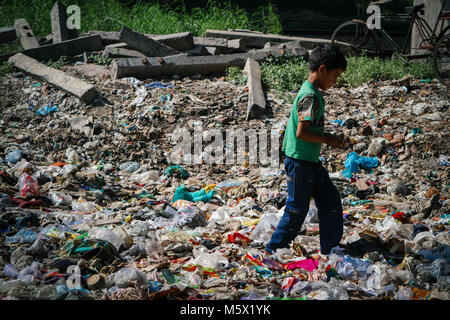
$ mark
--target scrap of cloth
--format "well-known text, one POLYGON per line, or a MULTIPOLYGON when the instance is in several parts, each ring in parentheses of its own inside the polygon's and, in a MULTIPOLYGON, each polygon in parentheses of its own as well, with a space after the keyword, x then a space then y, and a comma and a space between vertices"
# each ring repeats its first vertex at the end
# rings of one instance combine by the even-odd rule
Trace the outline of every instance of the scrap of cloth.
POLYGON ((318 261, 317 261, 313 259, 305 259, 303 260, 290 262, 285 264, 283 264, 283 268, 286 269, 291 270, 300 268, 303 269, 310 271, 314 271, 318 266, 318 261))

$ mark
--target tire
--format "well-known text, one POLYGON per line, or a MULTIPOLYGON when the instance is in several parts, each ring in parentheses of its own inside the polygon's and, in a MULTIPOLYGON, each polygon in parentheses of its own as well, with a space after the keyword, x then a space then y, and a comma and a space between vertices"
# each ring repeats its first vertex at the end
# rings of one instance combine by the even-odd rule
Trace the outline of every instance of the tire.
POLYGON ((365 22, 358 20, 351 20, 353 21, 348 21, 340 25, 334 32, 331 39, 331 44, 337 46, 343 53, 352 54, 364 52, 369 56, 375 56, 379 55, 380 51, 379 39, 375 32, 367 27, 365 22))
POLYGON ((448 89, 450 85, 450 28, 448 28, 445 34, 440 35, 440 39, 435 46, 433 53, 433 58, 434 68, 436 72, 438 78, 448 89))

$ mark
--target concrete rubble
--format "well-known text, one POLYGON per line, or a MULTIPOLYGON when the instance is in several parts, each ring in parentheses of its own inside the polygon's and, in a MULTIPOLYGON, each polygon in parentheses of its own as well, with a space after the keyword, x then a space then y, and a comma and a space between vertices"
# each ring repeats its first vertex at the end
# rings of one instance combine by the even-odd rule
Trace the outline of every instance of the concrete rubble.
MULTIPOLYGON (((171 46, 176 55, 148 57, 137 44, 119 33, 96 33, 48 45, 55 46, 92 37, 101 43, 93 50, 76 50, 69 54, 76 62, 50 71, 25 50, 11 57, 18 70, 0 78, 0 107, 3 111, 0 122, 0 297, 5 300, 16 299, 75 300, 79 299, 128 300, 192 299, 203 300, 448 300, 450 284, 449 189, 449 170, 450 166, 448 117, 449 97, 444 86, 433 80, 404 79, 397 81, 372 82, 356 87, 338 87, 327 90, 326 130, 347 136, 344 149, 322 148, 321 160, 341 194, 344 211, 344 235, 340 244, 328 256, 320 253, 317 209, 312 201, 302 230, 288 248, 277 250, 273 256, 265 256, 264 248, 283 213, 287 192, 283 153, 275 167, 254 162, 211 164, 206 152, 199 155, 201 161, 175 164, 172 159, 181 127, 193 133, 200 124, 204 131, 236 129, 261 131, 282 140, 291 105, 260 88, 260 69, 258 63, 268 56, 291 53, 308 57, 301 39, 275 39, 255 32, 223 31, 244 34, 239 42, 211 40, 211 36, 219 38, 219 31, 200 41, 191 35, 192 45, 171 46), (83 52, 94 52, 102 55, 107 48, 133 50, 145 56, 136 58, 115 58, 109 68, 84 61, 83 52), (250 85, 224 81, 224 71, 229 65, 245 66, 250 85), (225 49, 221 55, 190 56, 185 52, 200 45, 225 49), (249 118, 248 107, 255 105, 272 110, 249 118), (85 99, 83 94, 73 89, 84 87, 95 95, 85 99), (252 98, 256 88, 259 99, 252 98)), ((150 43, 159 41, 140 33, 135 40, 150 43)))

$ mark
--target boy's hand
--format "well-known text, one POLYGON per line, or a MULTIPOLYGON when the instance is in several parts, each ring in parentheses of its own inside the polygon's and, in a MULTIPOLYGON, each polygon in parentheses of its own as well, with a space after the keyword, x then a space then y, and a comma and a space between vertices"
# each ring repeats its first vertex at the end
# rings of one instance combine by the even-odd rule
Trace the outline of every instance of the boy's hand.
POLYGON ((326 141, 325 143, 331 147, 334 148, 338 148, 342 145, 343 141, 344 140, 340 137, 326 133, 325 135, 326 141))

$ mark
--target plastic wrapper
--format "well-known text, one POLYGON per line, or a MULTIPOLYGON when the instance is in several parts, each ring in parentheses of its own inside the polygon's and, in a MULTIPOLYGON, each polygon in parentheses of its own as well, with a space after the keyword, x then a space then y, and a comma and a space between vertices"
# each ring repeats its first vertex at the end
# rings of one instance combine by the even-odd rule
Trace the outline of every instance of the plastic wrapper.
POLYGON ((20 193, 22 197, 27 197, 28 195, 39 194, 39 185, 37 179, 29 175, 30 174, 23 173, 19 178, 19 185, 20 193))

